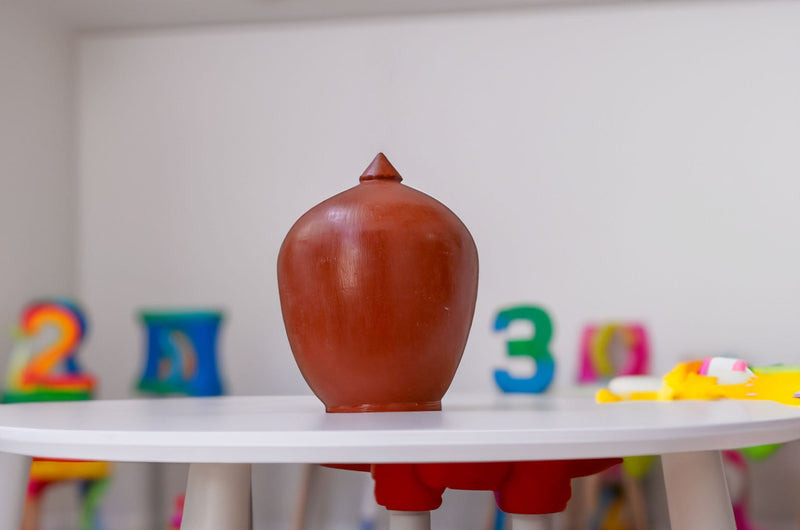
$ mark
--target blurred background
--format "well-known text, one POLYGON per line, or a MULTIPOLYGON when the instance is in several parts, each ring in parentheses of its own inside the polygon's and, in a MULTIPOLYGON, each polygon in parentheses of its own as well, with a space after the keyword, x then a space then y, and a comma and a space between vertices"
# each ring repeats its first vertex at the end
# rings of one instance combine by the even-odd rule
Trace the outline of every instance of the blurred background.
MULTIPOLYGON (((133 316, 140 307, 222 307, 227 314, 219 346, 223 377, 232 395, 309 393, 290 354, 277 295, 276 262, 279 245, 294 220, 316 203, 351 186, 378 151, 384 151, 409 185, 440 199, 461 217, 477 241, 481 271, 478 303, 469 344, 450 392, 495 392, 492 370, 508 365, 503 338, 491 330, 497 309, 521 303, 544 306, 554 319, 557 388, 575 381, 580 334, 584 324, 605 320, 637 320, 647 325, 653 348, 653 371, 661 374, 686 357, 731 353, 756 364, 800 363, 797 299, 800 294, 800 148, 800 1, 627 1, 609 2, 450 0, 431 2, 188 0, 166 2, 113 0, 3 0, 0 9, 0 325, 13 324, 22 305, 36 296, 69 294, 83 302, 93 326, 80 358, 101 380, 100 398, 130 398, 143 358, 143 334, 133 316)), ((797 528, 800 450, 793 444, 754 468, 752 512, 765 528, 797 528)), ((313 486, 308 529, 356 528, 361 493, 361 477, 325 469, 313 486)), ((295 466, 255 466, 255 528, 288 528, 299 472, 295 466)), ((109 528, 153 529, 144 466, 120 465, 104 511, 109 528)), ((446 528, 478 527, 489 505, 472 493, 449 493, 433 520, 446 528)), ((58 495, 47 501, 45 528, 65 528, 72 504, 58 495)), ((184 486, 185 468, 174 465, 166 475, 167 501, 184 486)), ((668 528, 656 483, 653 528, 668 528)), ((6 364, 12 337, 0 335, 0 363, 6 364)))

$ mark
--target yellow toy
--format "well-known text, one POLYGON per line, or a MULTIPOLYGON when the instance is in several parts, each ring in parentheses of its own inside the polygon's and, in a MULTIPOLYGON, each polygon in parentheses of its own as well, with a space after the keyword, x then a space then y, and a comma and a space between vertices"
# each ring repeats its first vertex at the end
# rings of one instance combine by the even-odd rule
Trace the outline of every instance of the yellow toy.
POLYGON ((616 378, 611 381, 608 388, 600 390, 596 396, 597 402, 614 402, 626 400, 653 400, 664 401, 694 399, 699 400, 730 399, 753 400, 768 400, 790 405, 800 405, 800 366, 788 366, 780 365, 760 367, 748 367, 743 360, 721 357, 714 357, 699 361, 681 363, 661 379, 646 377, 629 376, 616 378))

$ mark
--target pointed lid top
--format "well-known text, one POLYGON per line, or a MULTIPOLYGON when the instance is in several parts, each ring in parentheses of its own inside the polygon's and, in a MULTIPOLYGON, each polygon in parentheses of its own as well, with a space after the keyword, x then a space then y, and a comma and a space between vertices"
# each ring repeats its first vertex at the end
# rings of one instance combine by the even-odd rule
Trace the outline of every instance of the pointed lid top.
POLYGON ((400 175, 383 153, 378 153, 378 154, 371 163, 364 171, 360 178, 360 182, 363 182, 371 180, 394 180, 398 182, 402 182, 402 178, 400 175))

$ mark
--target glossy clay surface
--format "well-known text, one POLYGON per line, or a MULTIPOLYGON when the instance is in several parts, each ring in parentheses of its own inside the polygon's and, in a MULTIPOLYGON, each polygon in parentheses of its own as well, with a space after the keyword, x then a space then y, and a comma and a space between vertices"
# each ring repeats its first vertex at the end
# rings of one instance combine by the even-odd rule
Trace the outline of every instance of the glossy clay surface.
POLYGON ((460 362, 470 328, 477 294, 478 260, 475 244, 465 225, 450 210, 436 200, 399 182, 403 179, 381 153, 361 176, 360 184, 317 205, 300 218, 287 235, 278 257, 278 278, 282 310, 291 348, 304 378, 329 412, 437 410, 460 362))

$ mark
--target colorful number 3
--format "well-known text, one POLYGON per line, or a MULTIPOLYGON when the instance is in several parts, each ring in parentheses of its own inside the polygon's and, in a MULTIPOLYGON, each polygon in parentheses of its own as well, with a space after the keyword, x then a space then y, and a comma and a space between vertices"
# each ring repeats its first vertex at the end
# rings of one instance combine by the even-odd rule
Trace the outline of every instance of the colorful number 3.
POLYGON ((494 328, 497 332, 507 330, 513 321, 527 321, 533 325, 533 335, 527 339, 520 339, 508 340, 506 344, 508 355, 512 357, 526 356, 532 359, 534 366, 533 376, 524 378, 515 377, 505 370, 495 370, 494 375, 495 381, 503 392, 512 393, 540 393, 546 390, 553 380, 555 369, 554 360, 549 350, 549 344, 552 337, 552 322, 550 316, 543 309, 532 306, 518 306, 500 311, 495 319, 494 328))

